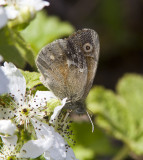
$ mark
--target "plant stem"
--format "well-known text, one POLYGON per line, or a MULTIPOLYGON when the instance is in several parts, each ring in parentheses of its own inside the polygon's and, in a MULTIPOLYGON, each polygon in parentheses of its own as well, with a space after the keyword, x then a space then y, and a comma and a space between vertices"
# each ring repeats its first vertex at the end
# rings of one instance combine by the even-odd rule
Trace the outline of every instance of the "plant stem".
POLYGON ((115 157, 114 156, 112 160, 124 160, 124 158, 128 156, 129 151, 130 151, 127 145, 124 145, 120 151, 119 151, 115 157))

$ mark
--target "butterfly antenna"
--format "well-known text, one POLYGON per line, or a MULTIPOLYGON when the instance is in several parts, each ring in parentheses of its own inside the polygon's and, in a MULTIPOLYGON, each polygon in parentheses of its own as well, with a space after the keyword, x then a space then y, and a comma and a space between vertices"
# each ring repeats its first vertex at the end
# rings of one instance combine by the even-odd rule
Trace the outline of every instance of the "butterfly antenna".
POLYGON ((92 120, 88 112, 86 111, 87 114, 92 126, 92 133, 94 130, 94 125, 92 120))

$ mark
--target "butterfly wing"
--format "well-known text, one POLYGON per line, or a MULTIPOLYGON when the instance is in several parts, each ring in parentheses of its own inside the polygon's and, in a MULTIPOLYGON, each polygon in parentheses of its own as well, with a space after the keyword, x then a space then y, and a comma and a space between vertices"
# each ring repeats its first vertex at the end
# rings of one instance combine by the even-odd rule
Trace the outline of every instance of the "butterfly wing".
POLYGON ((96 72, 99 58, 99 54, 100 46, 98 34, 93 30, 90 29, 90 30, 91 31, 87 30, 88 33, 87 33, 90 40, 85 42, 83 39, 83 43, 84 45, 87 44, 87 46, 90 45, 92 46, 92 51, 87 51, 89 52, 85 51, 84 53, 84 57, 85 55, 88 70, 87 77, 87 81, 84 94, 83 97, 84 100, 87 96, 92 86, 96 72))
POLYGON ((68 97, 69 100, 76 101, 80 99, 84 93, 87 80, 87 68, 86 61, 84 55, 85 54, 81 52, 79 57, 79 49, 75 47, 75 43, 74 45, 71 40, 65 39, 59 39, 49 44, 42 49, 39 54, 37 58, 36 64, 42 75, 42 80, 45 86, 52 90, 54 94, 58 97, 62 99, 66 97, 68 97))
POLYGON ((89 91, 91 88, 95 75, 97 67, 99 56, 99 42, 98 35, 94 30, 90 29, 84 29, 76 32, 76 34, 74 34, 68 38, 68 42, 69 41, 76 46, 73 48, 78 48, 77 53, 79 57, 80 53, 83 53, 84 54, 85 62, 86 60, 87 72, 87 79, 85 88, 84 93, 82 96, 81 101, 83 101, 86 97, 88 95, 89 91), (80 49, 80 52, 79 51, 80 49))
POLYGON ((52 90, 54 94, 58 97, 62 99, 66 97, 68 97, 68 99, 72 105, 74 105, 75 106, 71 108, 75 108, 80 109, 80 112, 85 109, 82 108, 83 102, 87 95, 88 94, 93 82, 95 75, 97 67, 97 65, 99 57, 99 42, 97 33, 93 30, 89 29, 84 29, 78 31, 70 36, 69 38, 65 39, 60 39, 53 42, 44 47, 40 52, 37 59, 36 63, 42 75, 42 80, 46 87, 47 87, 52 90))

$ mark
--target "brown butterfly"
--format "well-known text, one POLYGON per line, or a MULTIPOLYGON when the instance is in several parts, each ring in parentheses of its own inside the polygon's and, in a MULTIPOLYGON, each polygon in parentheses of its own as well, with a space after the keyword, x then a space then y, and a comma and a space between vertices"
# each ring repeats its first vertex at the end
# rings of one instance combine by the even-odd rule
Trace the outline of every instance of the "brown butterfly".
POLYGON ((91 29, 83 29, 76 32, 70 36, 66 39, 60 39, 53 42, 45 46, 39 53, 36 62, 38 68, 42 75, 42 80, 43 84, 51 90, 55 95, 61 99, 68 97, 67 102, 64 108, 68 108, 72 110, 76 110, 77 113, 81 113, 85 112, 85 108, 84 101, 87 96, 92 85, 97 67, 99 56, 99 41, 97 33, 91 29))

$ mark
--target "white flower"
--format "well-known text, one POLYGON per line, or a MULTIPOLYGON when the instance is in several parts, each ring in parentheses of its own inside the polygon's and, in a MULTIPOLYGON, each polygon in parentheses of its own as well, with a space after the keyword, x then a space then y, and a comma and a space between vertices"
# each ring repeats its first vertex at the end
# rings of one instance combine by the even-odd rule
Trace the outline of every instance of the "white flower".
POLYGON ((43 120, 43 117, 48 115, 47 114, 47 113, 41 110, 45 109, 47 101, 52 98, 56 98, 51 91, 37 91, 34 97, 31 95, 27 95, 25 94, 26 88, 26 83, 25 79, 18 69, 11 63, 6 63, 5 61, 4 66, 0 67, 0 94, 8 93, 14 98, 10 101, 12 101, 7 108, 0 107, 0 121, 4 120, 6 121, 9 119, 13 118, 13 121, 18 125, 24 125, 26 129, 31 120, 31 118, 34 118, 43 120))
POLYGON ((7 5, 6 0, 1 0, 0 3, 0 5, 6 5, 6 3, 7 5))
POLYGON ((42 9, 46 6, 49 6, 49 2, 41 0, 20 0, 16 3, 18 3, 18 6, 22 8, 22 7, 26 7, 30 9, 32 12, 33 9, 37 11, 41 10, 42 9))
POLYGON ((16 156, 17 153, 16 152, 15 147, 17 143, 18 138, 15 134, 14 136, 1 136, 3 144, 3 146, 1 150, 0 156, 0 160, 3 158, 3 160, 8 159, 9 159, 10 156, 11 158, 16 156))
MULTIPOLYGON (((4 98, 8 98, 12 97, 8 105, 7 106, 6 102, 4 108, 0 102, 0 130, 1 136, 3 143, 7 146, 13 146, 8 153, 3 156, 7 157, 12 154, 13 156, 16 151, 16 156, 20 158, 35 158, 43 154, 46 160, 52 159, 55 160, 72 160, 76 159, 74 154, 72 150, 66 142, 66 137, 70 141, 70 136, 73 133, 69 131, 68 118, 69 113, 61 111, 64 106, 66 102, 66 98, 62 100, 61 105, 57 106, 54 110, 54 112, 50 120, 51 126, 43 122, 43 117, 47 117, 47 110, 45 113, 44 109, 46 109, 48 100, 51 100, 51 98, 57 98, 51 92, 47 91, 37 91, 34 97, 29 94, 25 94, 26 90, 26 83, 25 79, 19 70, 11 63, 6 63, 5 61, 4 66, 0 66, 0 94, 9 93, 10 96, 4 98), (15 133, 16 128, 15 124, 18 125, 24 125, 29 134, 29 130, 33 129, 31 133, 35 136, 36 140, 31 140, 24 144, 20 150, 20 154, 18 156, 16 150, 14 149, 18 142, 17 141, 17 136, 15 133), (3 135, 12 135, 8 137, 3 135), (28 124, 32 124, 33 128, 28 124), (9 120, 12 119, 13 123, 9 120)), ((1 157, 4 154, 0 154, 1 157)))
POLYGON ((6 25, 7 23, 8 18, 5 10, 3 7, 0 7, 0 29, 6 25))
POLYGON ((38 140, 31 140, 24 144, 22 148, 21 149, 19 157, 28 158, 35 158, 39 156, 44 153, 44 156, 46 160, 52 159, 55 160, 74 160, 76 159, 74 153, 67 143, 65 141, 61 135, 55 131, 53 127, 41 122, 34 119, 33 120, 32 122, 35 129, 38 140), (36 149, 36 153, 35 151, 36 149))
POLYGON ((1 148, 0 155, 0 160, 7 160, 11 158, 12 159, 14 159, 16 155, 15 151, 14 151, 13 147, 5 145, 1 148))
POLYGON ((28 160, 25 158, 18 158, 18 155, 19 153, 15 146, 16 145, 10 145, 12 144, 8 145, 3 145, 3 146, 0 151, 0 160, 28 160))
POLYGON ((35 14, 35 11, 39 11, 45 7, 45 6, 49 6, 49 2, 42 0, 12 0, 8 1, 6 0, 2 0, 4 1, 0 2, 0 5, 7 5, 5 6, 6 12, 6 13, 9 19, 15 19, 18 15, 19 17, 20 13, 24 11, 32 13, 31 14, 31 15, 35 14))
POLYGON ((10 5, 6 6, 5 8, 8 19, 13 20, 11 19, 15 19, 19 14, 19 11, 14 7, 16 6, 10 5))

